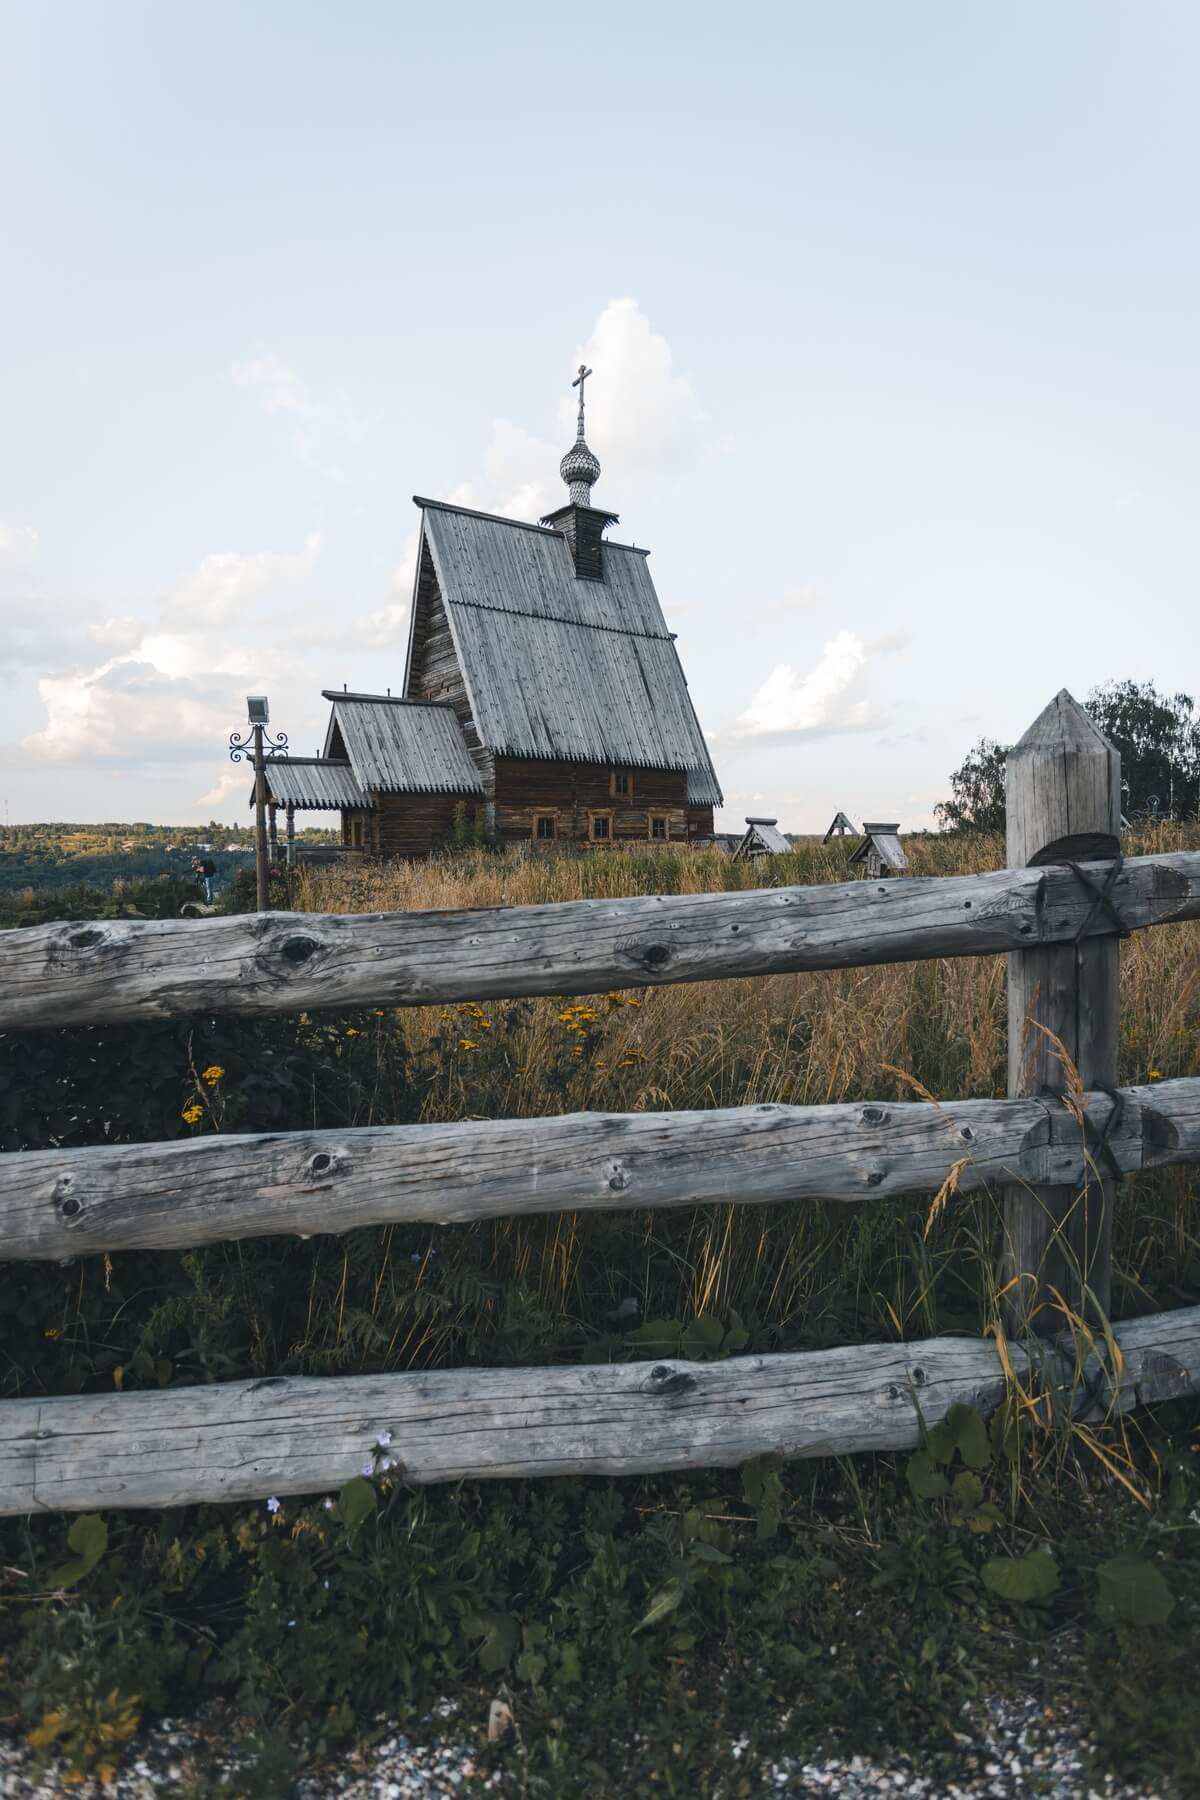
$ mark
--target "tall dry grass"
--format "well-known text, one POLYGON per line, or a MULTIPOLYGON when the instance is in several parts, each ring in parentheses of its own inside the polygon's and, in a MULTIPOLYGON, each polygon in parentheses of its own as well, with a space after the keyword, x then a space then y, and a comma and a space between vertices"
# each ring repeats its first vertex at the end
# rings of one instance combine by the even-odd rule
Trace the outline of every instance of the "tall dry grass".
MULTIPOLYGON (((648 1110, 912 1096, 900 1069, 943 1099, 1003 1092, 1006 1055, 1004 960, 994 957, 685 985, 571 1001, 542 1000, 405 1011, 394 1022, 425 1075, 423 1118, 527 1116, 575 1110, 648 1110)), ((739 1312, 785 1334, 802 1319, 805 1340, 978 1327, 994 1313, 998 1216, 993 1198, 984 1196, 949 1204, 926 1235, 923 1206, 745 1208, 733 1204, 669 1215, 509 1220, 487 1228, 490 1264, 502 1285, 531 1292, 543 1318, 604 1317, 607 1305, 636 1298, 640 1316, 739 1312)), ((583 856, 472 853, 428 863, 300 870, 293 904, 304 911, 368 911, 532 903, 634 893, 712 891, 761 885, 769 871, 732 864, 719 850, 583 856)), ((1200 1073, 1200 924, 1141 931, 1123 946, 1120 1076, 1126 1082, 1200 1073)), ((1188 1171, 1171 1171, 1123 1184, 1115 1233, 1116 1312, 1178 1300, 1200 1287, 1200 1185, 1188 1171)), ((907 839, 913 874, 973 873, 1003 864, 999 839, 907 839)), ((813 841, 769 865, 773 884, 848 879, 847 846, 813 841)), ((1163 827, 1131 835, 1126 853, 1200 847, 1198 828, 1163 827)), ((366 1123, 387 1121, 389 1094, 382 1083, 366 1123)))

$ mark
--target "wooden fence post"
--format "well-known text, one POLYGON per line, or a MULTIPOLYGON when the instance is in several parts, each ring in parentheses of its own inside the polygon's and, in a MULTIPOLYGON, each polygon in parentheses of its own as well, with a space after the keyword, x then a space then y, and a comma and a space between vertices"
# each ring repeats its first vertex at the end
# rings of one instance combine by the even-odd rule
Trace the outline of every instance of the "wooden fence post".
MULTIPOLYGON (((1070 1081, 1058 1045, 1074 1066, 1085 1089, 1116 1084, 1119 992, 1119 938, 1113 933, 1074 944, 1043 945, 1008 955, 1008 1092, 1011 1097, 1066 1092, 1070 1081)), ((1120 755, 1065 688, 1051 701, 1008 756, 1006 787, 1008 867, 1102 859, 1119 853, 1120 755)), ((1005 1315, 1010 1332, 1051 1334, 1067 1326, 1052 1289, 1075 1311, 1107 1316, 1110 1300, 1110 1260, 1113 1184, 1089 1167, 1083 1186, 1007 1186, 1005 1196, 1005 1315)))

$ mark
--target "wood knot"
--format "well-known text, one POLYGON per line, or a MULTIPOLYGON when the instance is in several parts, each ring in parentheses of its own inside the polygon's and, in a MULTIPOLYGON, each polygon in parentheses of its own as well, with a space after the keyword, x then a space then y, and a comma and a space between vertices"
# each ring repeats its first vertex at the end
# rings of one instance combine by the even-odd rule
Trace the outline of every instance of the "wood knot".
POLYGON ((72 947, 83 949, 90 948, 103 941, 104 933, 99 929, 92 927, 79 932, 72 933, 69 940, 72 947))
POLYGON ((631 1177, 626 1169, 618 1164, 613 1166, 613 1172, 608 1183, 610 1190, 616 1192, 624 1192, 631 1184, 631 1177))
POLYGON ((642 959, 647 968, 660 968, 669 961, 671 954, 670 948, 665 945, 658 944, 647 946, 643 952, 642 959))
POLYGON ((68 1196, 61 1201, 60 1212, 66 1218, 72 1218, 78 1215, 82 1209, 82 1201, 73 1196, 68 1196))
POLYGON ((682 1395, 694 1389, 697 1385, 695 1376, 686 1370, 673 1369, 667 1365, 656 1365, 649 1373, 644 1384, 645 1391, 656 1396, 673 1397, 682 1395))
POLYGON ((862 1111, 860 1116, 863 1123, 872 1125, 886 1123, 889 1117, 888 1113, 885 1109, 875 1106, 866 1106, 862 1111))
POLYGON ((314 1176, 336 1175, 347 1171, 351 1166, 348 1156, 336 1150, 330 1151, 320 1150, 313 1153, 307 1160, 304 1166, 307 1175, 314 1176))
POLYGON ((866 1177, 867 1185, 874 1187, 879 1185, 883 1182, 884 1176, 883 1172, 879 1170, 871 1170, 866 1177))
POLYGON ((302 936, 293 936, 285 940, 281 946, 280 953, 283 958, 294 964, 300 964, 312 957, 320 947, 316 939, 302 936))

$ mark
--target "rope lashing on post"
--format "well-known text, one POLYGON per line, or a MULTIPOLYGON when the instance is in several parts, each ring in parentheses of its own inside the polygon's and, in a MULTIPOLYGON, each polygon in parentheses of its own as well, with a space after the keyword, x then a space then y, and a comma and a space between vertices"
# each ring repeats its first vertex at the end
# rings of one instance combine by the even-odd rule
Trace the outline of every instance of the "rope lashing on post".
POLYGON ((1080 1119, 1084 1148, 1093 1162, 1103 1160, 1108 1174, 1117 1179, 1123 1179, 1125 1172, 1117 1159, 1111 1140, 1123 1120, 1126 1109, 1126 1098, 1119 1090, 1103 1082, 1092 1082, 1093 1088, 1107 1097, 1111 1103, 1108 1114, 1102 1127, 1097 1127, 1086 1111, 1079 1113, 1077 1101, 1073 1106, 1067 1103, 1072 1098, 1061 1090, 1042 1083, 1038 1097, 1044 1100, 1060 1102, 1072 1118, 1080 1119))
POLYGON ((1092 905, 1075 934, 1073 942, 1077 944, 1082 940, 1098 913, 1104 913, 1111 922, 1115 933, 1122 938, 1130 937, 1130 929, 1120 914, 1112 897, 1114 887, 1123 866, 1124 857, 1118 852, 1110 863, 1102 885, 1075 861, 1064 860, 1064 866, 1070 869, 1079 882, 1092 896, 1092 905))

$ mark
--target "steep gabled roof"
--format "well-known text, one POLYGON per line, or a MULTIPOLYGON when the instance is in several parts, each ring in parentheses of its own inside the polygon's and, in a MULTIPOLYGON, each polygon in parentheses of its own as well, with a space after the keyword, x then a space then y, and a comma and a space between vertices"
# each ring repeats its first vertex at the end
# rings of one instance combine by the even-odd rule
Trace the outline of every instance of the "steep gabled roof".
POLYGON ((577 580, 568 539, 560 532, 417 498, 423 512, 423 548, 428 547, 480 743, 493 753, 686 770, 694 803, 721 803, 720 790, 671 634, 666 627, 643 550, 605 542, 602 580, 577 580))
POLYGON ((324 750, 327 758, 341 742, 358 783, 363 789, 403 792, 483 793, 482 781, 468 753, 454 710, 442 704, 411 701, 393 697, 323 690, 323 697, 334 703, 324 750))

